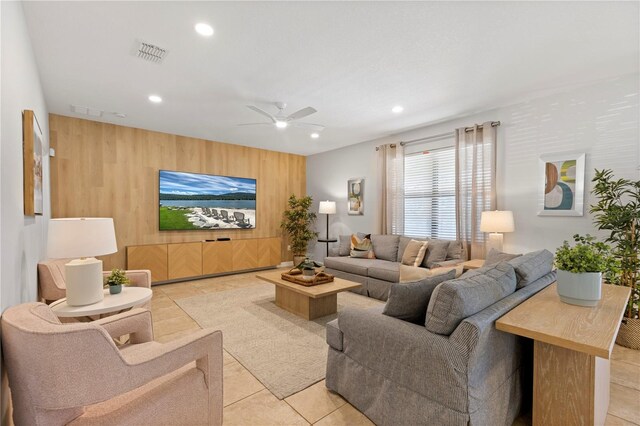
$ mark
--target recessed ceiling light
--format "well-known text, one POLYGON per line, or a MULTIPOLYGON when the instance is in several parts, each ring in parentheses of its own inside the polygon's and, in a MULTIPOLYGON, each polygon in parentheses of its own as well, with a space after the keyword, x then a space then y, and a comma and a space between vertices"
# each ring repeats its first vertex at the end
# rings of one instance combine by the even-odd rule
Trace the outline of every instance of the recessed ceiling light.
POLYGON ((162 98, 160 96, 156 95, 150 95, 148 98, 148 100, 154 103, 160 103, 162 102, 162 98))
POLYGON ((209 25, 205 23, 199 23, 195 25, 195 29, 197 33, 203 36, 207 37, 211 36, 215 33, 214 32, 213 28, 209 25))
POLYGON ((276 127, 280 129, 283 129, 287 127, 288 125, 289 124, 285 121, 281 121, 279 120, 275 122, 276 127))
POLYGON ((318 134, 320 133, 313 132, 315 133, 311 133, 310 137, 314 139, 318 139, 320 135, 318 134))
POLYGON ((399 113, 403 112, 404 108, 402 106, 398 105, 394 106, 392 109, 393 114, 394 113, 399 113))

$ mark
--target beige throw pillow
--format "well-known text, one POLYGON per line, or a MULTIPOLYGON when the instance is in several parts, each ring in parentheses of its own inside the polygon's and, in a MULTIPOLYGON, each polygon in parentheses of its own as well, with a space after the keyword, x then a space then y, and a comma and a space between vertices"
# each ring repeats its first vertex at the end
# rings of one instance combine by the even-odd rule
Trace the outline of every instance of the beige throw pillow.
POLYGON ((439 275, 444 274, 455 269, 455 278, 459 277, 463 272, 463 265, 461 264, 454 266, 429 269, 422 267, 417 267, 400 264, 399 269, 399 283, 405 283, 412 282, 439 275))
POLYGON ((408 266, 418 267, 422 262, 426 253, 428 242, 424 241, 411 240, 407 245, 403 254, 401 263, 408 266))

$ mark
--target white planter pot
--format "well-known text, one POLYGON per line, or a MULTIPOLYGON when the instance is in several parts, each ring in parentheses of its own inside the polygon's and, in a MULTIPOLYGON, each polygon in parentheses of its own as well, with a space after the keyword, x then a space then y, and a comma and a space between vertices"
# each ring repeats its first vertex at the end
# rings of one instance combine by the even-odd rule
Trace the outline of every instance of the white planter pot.
POLYGON ((584 306, 596 306, 601 298, 602 280, 602 272, 574 273, 562 270, 557 270, 557 291, 562 301, 569 304, 584 306))

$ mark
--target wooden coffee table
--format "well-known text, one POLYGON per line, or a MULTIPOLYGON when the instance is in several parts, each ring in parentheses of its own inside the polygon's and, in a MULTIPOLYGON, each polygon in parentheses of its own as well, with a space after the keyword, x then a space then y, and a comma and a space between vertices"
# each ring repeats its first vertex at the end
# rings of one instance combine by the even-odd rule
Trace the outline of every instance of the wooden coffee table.
POLYGON ((275 285, 275 291, 276 305, 285 310, 308 320, 312 320, 321 317, 332 314, 337 312, 337 293, 344 291, 361 287, 361 284, 336 277, 333 282, 308 287, 283 280, 281 276, 282 271, 274 271, 255 275, 260 279, 266 281, 275 285))

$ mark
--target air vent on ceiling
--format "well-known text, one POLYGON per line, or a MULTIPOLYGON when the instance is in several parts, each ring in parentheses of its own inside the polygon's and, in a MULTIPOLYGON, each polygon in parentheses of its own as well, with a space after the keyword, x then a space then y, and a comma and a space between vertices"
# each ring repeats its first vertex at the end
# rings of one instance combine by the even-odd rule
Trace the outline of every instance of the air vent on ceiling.
POLYGON ((167 52, 166 50, 157 46, 144 42, 140 42, 136 55, 140 58, 151 62, 158 63, 162 62, 167 52))
POLYGON ((126 118, 126 114, 119 112, 113 112, 105 111, 94 108, 83 106, 71 104, 70 107, 71 111, 75 113, 80 115, 84 115, 97 118, 102 117, 105 115, 112 115, 119 118, 126 118))

